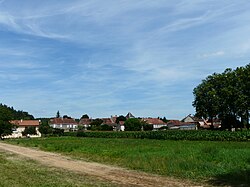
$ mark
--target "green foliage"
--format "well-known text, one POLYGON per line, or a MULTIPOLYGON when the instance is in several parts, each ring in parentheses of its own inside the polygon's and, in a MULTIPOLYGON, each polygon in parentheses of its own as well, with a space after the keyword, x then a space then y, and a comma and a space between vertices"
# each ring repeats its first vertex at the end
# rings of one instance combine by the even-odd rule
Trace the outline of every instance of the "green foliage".
POLYGON ((152 131, 153 130, 153 126, 154 125, 145 123, 144 125, 143 123, 143 130, 146 131, 152 131))
POLYGON ((106 124, 101 124, 103 125, 96 126, 94 125, 88 128, 90 129, 87 130, 98 131, 113 131, 113 127, 106 124))
POLYGON ((53 128, 52 129, 52 135, 55 136, 63 136, 64 132, 64 130, 63 129, 53 128))
POLYGON ((10 120, 22 120, 20 119, 27 120, 31 120, 35 118, 27 112, 18 110, 16 110, 12 107, 8 107, 7 105, 0 104, 0 112, 1 110, 5 110, 9 111, 9 116, 8 116, 10 120))
POLYGON ((89 116, 87 114, 83 114, 85 115, 82 115, 81 119, 89 119, 89 116))
POLYGON ((94 119, 90 124, 90 125, 95 127, 100 126, 103 122, 103 120, 98 118, 96 119, 94 119))
POLYGON ((169 140, 179 140, 200 141, 250 141, 250 131, 239 131, 235 132, 225 131, 191 131, 171 130, 168 130, 164 131, 152 131, 130 132, 78 132, 70 135, 81 137, 107 138, 123 138, 144 139, 148 139, 169 140))
POLYGON ((13 125, 9 122, 11 118, 11 114, 10 110, 6 107, 2 107, 0 104, 0 136, 8 135, 12 133, 12 131, 13 125))
POLYGON ((47 120, 42 120, 40 125, 39 126, 39 132, 44 135, 47 135, 52 133, 52 127, 50 127, 47 120))
POLYGON ((104 124, 100 126, 99 130, 104 131, 113 131, 113 127, 106 124, 104 124))
POLYGON ((223 128, 231 129, 232 127, 237 128, 243 126, 236 123, 236 118, 241 118, 246 124, 246 126, 249 126, 250 95, 250 64, 245 67, 240 67, 234 70, 226 69, 223 73, 219 74, 215 73, 209 76, 200 84, 194 89, 193 93, 195 98, 193 104, 196 109, 196 116, 205 118, 209 118, 213 125, 213 118, 218 117, 225 122, 223 128))
POLYGON ((140 120, 136 118, 131 118, 127 120, 126 120, 124 124, 125 128, 125 131, 141 131, 142 127, 143 124, 142 124, 141 120, 140 120))
POLYGON ((31 127, 26 127, 24 131, 22 133, 23 136, 25 136, 29 134, 30 135, 36 135, 37 134, 36 129, 36 127, 30 126, 31 127))
POLYGON ((116 124, 119 124, 120 121, 126 121, 128 119, 124 116, 122 115, 116 118, 116 124))

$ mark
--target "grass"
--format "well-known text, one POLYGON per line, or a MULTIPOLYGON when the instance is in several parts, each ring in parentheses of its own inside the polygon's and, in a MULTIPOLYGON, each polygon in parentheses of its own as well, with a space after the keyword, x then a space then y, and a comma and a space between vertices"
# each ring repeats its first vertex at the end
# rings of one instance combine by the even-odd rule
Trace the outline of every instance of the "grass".
POLYGON ((87 138, 65 137, 58 137, 56 138, 24 139, 10 140, 11 143, 34 147, 38 147, 43 150, 65 154, 75 158, 104 163, 111 164, 128 168, 166 176, 170 176, 178 178, 184 178, 196 181, 203 182, 205 181, 213 185, 241 185, 250 186, 250 178, 248 177, 250 174, 250 144, 247 142, 231 142, 187 141, 153 140, 143 139, 123 139, 87 138))
POLYGON ((55 169, 43 166, 38 163, 34 161, 25 159, 14 154, 0 152, 0 168, 1 172, 0 179, 0 187, 30 187, 28 186, 36 187, 34 186, 41 187, 58 187, 56 186, 65 187, 72 187, 79 186, 83 187, 102 186, 111 186, 110 184, 102 182, 88 176, 83 175, 61 170, 59 169, 55 169))

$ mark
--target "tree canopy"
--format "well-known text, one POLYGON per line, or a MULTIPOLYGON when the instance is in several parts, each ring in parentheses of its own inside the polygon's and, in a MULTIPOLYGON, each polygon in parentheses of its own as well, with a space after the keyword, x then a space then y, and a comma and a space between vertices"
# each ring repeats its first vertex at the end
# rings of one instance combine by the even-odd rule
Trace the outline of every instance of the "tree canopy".
POLYGON ((6 106, 8 105, 0 104, 0 110, 7 109, 5 110, 9 111, 10 115, 9 118, 10 116, 10 120, 22 120, 20 119, 28 120, 32 120, 34 119, 33 115, 32 115, 27 112, 20 110, 16 110, 12 107, 6 106))
POLYGON ((134 118, 129 118, 131 119, 127 119, 124 124, 125 128, 125 131, 141 131, 142 129, 142 127, 144 123, 142 123, 140 119, 134 118))
POLYGON ((215 73, 209 76, 200 84, 195 88, 193 92, 194 96, 194 100, 193 105, 196 110, 196 116, 210 119, 213 126, 213 118, 220 118, 223 122, 222 124, 224 128, 239 127, 238 119, 241 119, 242 125, 243 121, 248 128, 249 126, 249 121, 250 99, 250 63, 246 67, 239 67, 234 70, 230 69, 226 69, 222 74, 215 73))
POLYGON ((82 115, 83 116, 79 119, 89 119, 89 116, 86 114, 82 115))

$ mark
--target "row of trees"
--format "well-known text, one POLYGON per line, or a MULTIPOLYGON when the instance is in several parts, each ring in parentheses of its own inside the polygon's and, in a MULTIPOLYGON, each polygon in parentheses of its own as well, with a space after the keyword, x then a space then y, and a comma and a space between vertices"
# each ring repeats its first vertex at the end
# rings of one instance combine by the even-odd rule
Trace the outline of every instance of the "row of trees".
POLYGON ((239 67, 234 70, 230 69, 226 69, 223 73, 215 73, 209 76, 200 84, 195 88, 193 92, 194 96, 194 100, 193 105, 196 110, 196 117, 210 118, 213 128, 213 121, 216 117, 222 120, 222 128, 226 129, 237 128, 241 128, 245 126, 249 129, 249 121, 250 99, 250 63, 244 67, 239 67))

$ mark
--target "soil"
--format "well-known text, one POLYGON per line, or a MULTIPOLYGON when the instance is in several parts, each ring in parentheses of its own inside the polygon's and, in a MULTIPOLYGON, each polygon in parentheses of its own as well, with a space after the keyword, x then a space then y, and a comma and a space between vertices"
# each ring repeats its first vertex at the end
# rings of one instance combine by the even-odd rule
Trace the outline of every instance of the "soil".
POLYGON ((36 149, 12 145, 0 142, 0 149, 17 154, 17 155, 37 161, 42 164, 46 166, 60 168, 68 171, 80 173, 85 174, 96 177, 103 180, 110 182, 119 186, 140 186, 147 187, 151 186, 156 187, 160 187, 167 186, 172 187, 195 186, 199 186, 189 181, 183 181, 171 178, 156 175, 148 174, 142 172, 134 171, 122 168, 101 164, 98 163, 75 160, 69 157, 63 156, 59 154, 37 150, 36 149))

